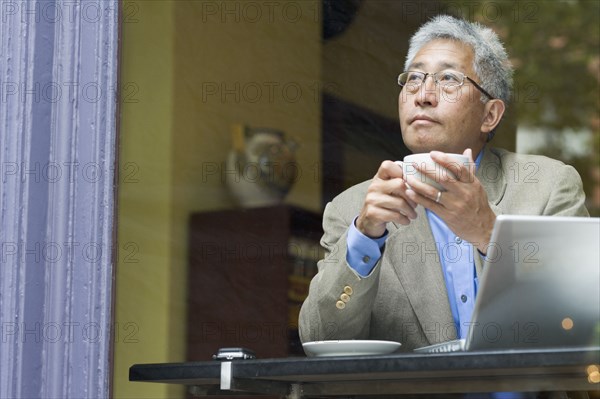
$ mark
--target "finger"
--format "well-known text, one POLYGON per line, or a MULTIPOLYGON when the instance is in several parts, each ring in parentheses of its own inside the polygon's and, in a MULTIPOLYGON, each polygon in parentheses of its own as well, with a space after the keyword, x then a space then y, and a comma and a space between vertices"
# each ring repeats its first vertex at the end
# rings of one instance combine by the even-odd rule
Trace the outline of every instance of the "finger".
POLYGON ((383 180, 387 180, 395 178, 402 178, 403 176, 402 167, 396 163, 391 161, 384 161, 380 166, 375 177, 383 180))
POLYGON ((373 206, 391 211, 398 212, 411 219, 416 219, 417 215, 415 209, 417 205, 407 197, 404 191, 401 196, 395 193, 390 194, 380 193, 374 194, 369 197, 368 202, 373 206))
POLYGON ((415 191, 409 192, 406 194, 414 201, 425 208, 431 210, 435 212, 440 216, 444 215, 442 212, 445 208, 442 202, 444 199, 444 195, 448 195, 448 192, 441 192, 437 190, 435 194, 431 194, 432 197, 420 194, 415 191), (441 193, 440 202, 436 202, 438 197, 438 193, 441 193))
POLYGON ((390 195, 394 197, 392 201, 398 203, 398 208, 406 215, 413 219, 415 219, 417 216, 415 209, 418 205, 407 196, 406 193, 410 188, 409 187, 404 179, 393 179, 385 182, 385 186, 387 189, 390 195))
POLYGON ((376 206, 371 206, 366 213, 368 218, 372 221, 376 221, 379 223, 396 222, 405 225, 409 224, 411 219, 415 219, 408 216, 407 217, 407 213, 410 213, 412 208, 404 209, 401 210, 399 206, 395 205, 393 201, 389 202, 381 202, 376 206))
POLYGON ((406 193, 408 187, 405 180, 400 178, 394 178, 389 180, 377 179, 374 180, 369 187, 367 197, 365 201, 372 206, 378 207, 382 207, 393 210, 398 210, 411 219, 415 219, 417 216, 415 209, 418 205, 407 196, 406 193))
POLYGON ((403 197, 401 202, 398 205, 396 209, 402 214, 408 218, 413 220, 417 218, 417 214, 415 209, 417 205, 416 203, 415 203, 407 197, 405 198, 403 197))
POLYGON ((471 163, 472 161, 473 163, 472 149, 468 148, 463 152, 463 155, 468 157, 471 163))
POLYGON ((368 190, 370 192, 376 192, 391 195, 398 195, 402 196, 403 193, 407 188, 405 180, 401 178, 386 179, 388 180, 381 179, 377 179, 372 182, 368 190))
MULTIPOLYGON (((431 164, 427 165, 425 163, 419 164, 413 163, 414 169, 408 169, 405 178, 407 184, 421 194, 427 193, 429 188, 436 185, 439 186, 441 191, 447 191, 446 185, 448 181, 457 180, 453 178, 450 179, 446 176, 447 172, 440 173, 441 167, 432 168, 431 164)), ((435 191, 439 189, 435 187, 434 186, 435 191)))
MULTIPOLYGON (((409 203, 409 204, 413 209, 413 210, 417 208, 418 204, 415 202, 409 197, 405 195, 404 199, 409 203)), ((416 210, 415 212, 415 219, 416 217, 416 210)), ((407 191, 409 190, 411 189, 407 189, 407 191)))
POLYGON ((411 189, 406 191, 406 195, 407 195, 409 199, 418 204, 423 205, 422 199, 423 197, 431 199, 435 199, 437 196, 437 194, 440 190, 424 182, 420 179, 413 176, 407 176, 407 182, 411 189))
POLYGON ((393 216, 389 219, 391 222, 395 222, 402 225, 409 225, 414 218, 410 218, 406 215, 399 211, 395 210, 390 210, 390 215, 393 216))

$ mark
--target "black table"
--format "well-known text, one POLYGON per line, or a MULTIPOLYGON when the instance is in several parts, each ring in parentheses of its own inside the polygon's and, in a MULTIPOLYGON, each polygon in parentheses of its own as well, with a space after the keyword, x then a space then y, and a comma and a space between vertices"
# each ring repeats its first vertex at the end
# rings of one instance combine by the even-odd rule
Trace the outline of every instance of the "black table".
POLYGON ((155 364, 135 364, 130 369, 129 380, 135 381, 193 385, 192 392, 197 395, 228 395, 242 392, 247 396, 253 394, 271 394, 292 399, 310 397, 343 396, 458 393, 513 391, 533 392, 542 391, 599 391, 600 347, 574 349, 528 350, 465 352, 438 354, 422 354, 406 353, 378 356, 328 357, 313 358, 297 357, 288 358, 155 364))

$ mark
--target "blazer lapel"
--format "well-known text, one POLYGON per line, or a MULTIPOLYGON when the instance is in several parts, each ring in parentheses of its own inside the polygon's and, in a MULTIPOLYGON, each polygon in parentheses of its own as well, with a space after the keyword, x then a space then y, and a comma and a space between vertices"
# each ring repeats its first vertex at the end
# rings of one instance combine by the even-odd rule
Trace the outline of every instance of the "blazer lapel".
POLYGON ((385 253, 391 257, 391 262, 394 269, 428 340, 432 344, 456 338, 456 330, 451 312, 443 274, 437 250, 424 208, 420 207, 417 210, 418 217, 407 226, 398 225, 387 240, 385 253))
MULTIPOLYGON (((479 180, 487 194, 488 198, 488 203, 496 215, 502 214, 502 209, 498 206, 503 197, 506 190, 507 184, 503 170, 500 157, 494 149, 490 148, 485 150, 479 167, 475 175, 479 180)), ((477 276, 480 276, 483 268, 483 262, 476 248, 473 249, 477 276)))
POLYGON ((499 210, 497 206, 503 197, 506 190, 507 183, 504 175, 500 158, 494 149, 486 148, 479 167, 476 172, 476 176, 479 180, 486 192, 488 197, 488 201, 494 211, 499 210))

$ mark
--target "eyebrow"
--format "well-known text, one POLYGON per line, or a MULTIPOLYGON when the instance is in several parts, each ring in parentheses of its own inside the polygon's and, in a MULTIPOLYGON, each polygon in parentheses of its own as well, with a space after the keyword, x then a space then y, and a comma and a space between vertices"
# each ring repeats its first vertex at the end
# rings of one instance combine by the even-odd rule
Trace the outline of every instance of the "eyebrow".
MULTIPOLYGON (((449 69, 457 69, 458 65, 453 63, 445 62, 444 62, 440 64, 441 68, 440 70, 449 69)), ((415 68, 420 69, 421 69, 426 65, 422 62, 418 62, 410 65, 409 64, 409 69, 415 68)))

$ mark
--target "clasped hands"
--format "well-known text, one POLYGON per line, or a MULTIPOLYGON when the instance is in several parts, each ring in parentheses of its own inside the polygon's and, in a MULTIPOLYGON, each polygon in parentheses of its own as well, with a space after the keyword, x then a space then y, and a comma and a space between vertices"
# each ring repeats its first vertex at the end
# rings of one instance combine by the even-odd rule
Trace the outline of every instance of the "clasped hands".
POLYGON ((440 190, 423 182, 413 175, 404 176, 401 166, 391 161, 383 161, 368 189, 364 204, 356 223, 357 229, 367 236, 374 238, 380 237, 385 233, 386 223, 391 222, 407 225, 418 216, 415 210, 419 204, 439 216, 455 234, 474 245, 482 254, 486 253, 496 216, 489 205, 486 192, 475 175, 475 165, 471 148, 462 153, 470 159, 469 165, 457 165, 456 161, 443 152, 433 151, 429 154, 434 161, 444 167, 455 172, 453 176, 427 169, 422 165, 414 164, 416 170, 438 182, 445 189, 440 196, 440 190))

